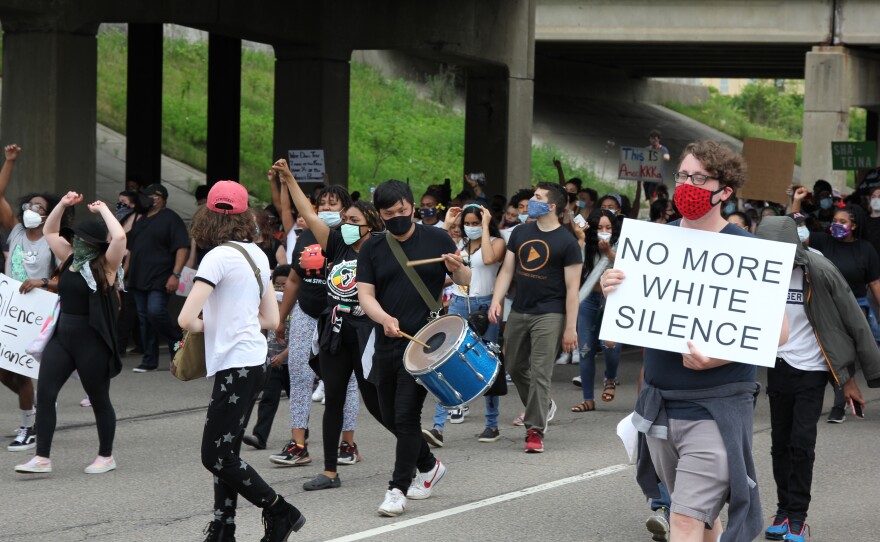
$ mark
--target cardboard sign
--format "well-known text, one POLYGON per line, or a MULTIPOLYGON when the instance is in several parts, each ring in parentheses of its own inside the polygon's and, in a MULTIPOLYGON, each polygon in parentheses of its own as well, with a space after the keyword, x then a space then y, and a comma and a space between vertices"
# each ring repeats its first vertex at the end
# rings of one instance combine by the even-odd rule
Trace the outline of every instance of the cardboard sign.
POLYGON ((746 137, 743 142, 743 156, 748 166, 747 175, 747 181, 743 187, 736 195, 741 198, 767 201, 783 204, 787 204, 791 198, 784 192, 793 182, 796 143, 777 141, 758 138, 746 137))
POLYGON ((325 171, 324 150, 289 150, 289 167, 295 178, 299 183, 316 182, 323 183, 323 178, 325 171))
POLYGON ((188 296, 192 288, 194 278, 197 270, 184 266, 181 271, 181 275, 176 293, 176 295, 184 297, 188 296))
POLYGON ((699 352, 710 357, 768 367, 774 366, 789 286, 795 246, 791 244, 663 225, 629 219, 624 219, 614 267, 625 272, 625 279, 617 290, 608 295, 599 339, 681 353, 689 353, 687 342, 692 341, 699 352))
POLYGON ((846 170, 873 169, 877 167, 877 141, 866 141, 864 142, 832 142, 832 170, 846 170))
POLYGON ((26 348, 38 335, 46 319, 51 315, 57 299, 57 295, 41 289, 34 289, 26 294, 20 294, 19 289, 22 283, 0 273, 0 368, 37 379, 39 371, 39 362, 26 352, 26 348))
POLYGON ((639 181, 658 182, 663 182, 664 162, 662 149, 657 149, 646 147, 631 147, 621 146, 620 153, 618 176, 619 179, 639 181))

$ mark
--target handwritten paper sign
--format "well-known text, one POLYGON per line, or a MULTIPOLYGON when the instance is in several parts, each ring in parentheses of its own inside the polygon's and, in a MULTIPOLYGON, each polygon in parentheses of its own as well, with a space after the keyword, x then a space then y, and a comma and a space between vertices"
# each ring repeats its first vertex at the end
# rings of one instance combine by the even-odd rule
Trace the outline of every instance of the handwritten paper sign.
POLYGON ((625 219, 620 238, 614 268, 624 271, 625 279, 619 288, 608 296, 599 339, 682 353, 690 352, 686 343, 691 340, 700 352, 710 357, 769 367, 774 366, 795 250, 795 245, 740 236, 709 232, 625 219))
POLYGON ((0 273, 0 368, 37 379, 39 371, 39 362, 24 350, 37 337, 46 319, 51 315, 58 295, 39 289, 34 289, 26 294, 20 294, 19 289, 22 283, 0 273))
POLYGON ((767 201, 783 204, 789 204, 789 196, 784 192, 793 182, 796 143, 770 140, 760 138, 746 137, 743 142, 743 157, 748 167, 747 174, 747 181, 737 195, 739 198, 767 201))
POLYGON ((298 182, 323 182, 323 178, 325 171, 324 151, 320 149, 318 150, 289 150, 289 166, 294 176, 298 182))
POLYGON ((620 157, 618 177, 620 179, 639 181, 659 182, 663 182, 663 171, 664 163, 662 149, 658 149, 642 147, 630 147, 622 146, 620 149, 620 157))
POLYGON ((193 285, 194 278, 197 270, 184 266, 181 271, 178 288, 177 287, 176 295, 184 297, 188 296, 193 285))

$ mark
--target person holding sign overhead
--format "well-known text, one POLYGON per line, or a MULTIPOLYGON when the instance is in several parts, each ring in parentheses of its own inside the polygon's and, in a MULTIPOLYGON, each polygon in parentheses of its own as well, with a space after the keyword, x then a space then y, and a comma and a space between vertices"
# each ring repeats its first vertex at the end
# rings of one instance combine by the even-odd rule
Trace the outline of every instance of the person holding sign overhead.
MULTIPOLYGON (((687 341, 688 353, 646 348, 644 355, 645 379, 633 416, 633 423, 645 436, 640 446, 637 479, 646 496, 659 499, 658 476, 671 493, 670 524, 672 539, 678 541, 751 540, 761 532, 763 524, 757 485, 748 482, 757 480, 751 452, 752 423, 755 398, 760 388, 756 381, 756 366, 709 357, 701 353, 691 341, 687 341), (728 529, 723 535, 719 514, 725 502, 730 502, 728 529)), ((722 216, 721 207, 745 182, 746 166, 741 156, 716 141, 699 141, 688 145, 684 150, 678 169, 673 175, 676 185, 674 201, 683 218, 669 226, 751 237, 746 231, 727 222, 722 216)), ((602 275, 600 282, 605 296, 612 295, 625 279, 622 271, 613 268, 602 275)), ((783 319, 780 344, 787 339, 787 321, 783 319)))
POLYGON ((96 201, 88 206, 89 212, 101 215, 102 221, 87 221, 73 227, 73 240, 70 244, 60 233, 61 217, 65 209, 82 201, 82 195, 69 191, 46 219, 44 234, 55 256, 63 262, 58 283, 60 314, 54 335, 45 347, 39 373, 38 402, 40 406, 36 421, 37 441, 36 454, 29 462, 14 467, 17 473, 44 473, 52 471, 50 454, 56 422, 56 401, 61 388, 74 371, 78 372, 82 385, 91 401, 96 421, 99 444, 97 459, 84 470, 88 474, 101 474, 117 468, 112 453, 116 424, 116 415, 109 396, 110 380, 120 372, 122 367, 116 339, 116 324, 119 306, 116 291, 122 274, 120 266, 126 250, 126 236, 123 228, 104 202, 96 201))

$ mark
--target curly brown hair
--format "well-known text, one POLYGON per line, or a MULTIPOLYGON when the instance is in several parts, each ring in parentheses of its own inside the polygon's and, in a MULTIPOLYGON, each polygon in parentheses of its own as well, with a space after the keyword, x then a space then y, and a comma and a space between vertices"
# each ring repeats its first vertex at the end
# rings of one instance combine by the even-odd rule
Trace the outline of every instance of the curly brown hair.
POLYGON ((229 241, 251 242, 256 237, 256 224, 254 215, 251 209, 239 214, 224 214, 211 211, 205 206, 201 206, 193 215, 190 234, 192 238, 200 248, 208 250, 229 241))
POLYGON ((683 161, 686 156, 691 154, 702 163, 703 167, 711 174, 719 179, 721 186, 727 186, 737 190, 743 186, 746 180, 747 166, 742 156, 720 142, 709 140, 703 140, 690 143, 683 151, 679 162, 683 161))

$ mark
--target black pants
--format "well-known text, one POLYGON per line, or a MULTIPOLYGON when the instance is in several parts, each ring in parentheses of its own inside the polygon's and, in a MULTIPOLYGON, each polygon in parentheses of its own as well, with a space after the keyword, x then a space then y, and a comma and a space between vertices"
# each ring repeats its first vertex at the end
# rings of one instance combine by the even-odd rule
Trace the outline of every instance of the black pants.
POLYGON ((55 333, 45 348, 40 366, 37 393, 38 412, 36 418, 37 444, 36 455, 49 458, 56 424, 56 403, 59 392, 75 369, 78 373, 83 387, 91 401, 97 427, 99 442, 98 455, 108 457, 112 455, 116 424, 116 414, 109 397, 110 379, 111 350, 96 331, 89 326, 88 316, 60 314, 55 333))
POLYGON ((214 476, 214 513, 226 519, 234 517, 239 494, 256 506, 264 508, 272 505, 277 494, 260 476, 256 470, 239 457, 243 434, 254 403, 267 378, 267 364, 229 369, 217 372, 215 376, 211 399, 209 403, 201 447, 201 462, 214 476))
POLYGON ((343 322, 342 335, 336 354, 331 354, 323 350, 319 354, 320 370, 325 392, 325 409, 322 422, 323 442, 325 470, 335 473, 337 469, 337 446, 342 429, 344 415, 343 414, 349 380, 353 371, 357 381, 361 396, 367 409, 373 417, 393 432, 393 425, 389 426, 383 420, 377 389, 372 383, 366 381, 363 374, 362 357, 356 330, 343 322))
POLYGON ((392 479, 389 483, 389 489, 397 488, 405 494, 409 487, 416 468, 421 472, 427 472, 434 466, 436 461, 421 433, 421 411, 428 391, 417 382, 404 368, 402 359, 404 347, 388 353, 375 353, 372 371, 379 371, 377 387, 383 424, 396 435, 396 448, 395 463, 392 479))
POLYGON ((817 426, 823 406, 825 386, 828 379, 828 373, 824 371, 802 371, 789 365, 781 359, 777 359, 775 368, 768 370, 768 381, 767 392, 770 402, 773 475, 777 486, 778 510, 786 513, 790 520, 805 521, 811 498, 811 487, 817 435, 817 426))
POLYGON ((135 345, 142 349, 139 320, 138 321, 137 310, 133 293, 119 291, 121 301, 120 310, 117 326, 117 341, 120 354, 125 354, 129 340, 133 339, 135 345))
POLYGON ((257 405, 257 419, 252 432, 263 444, 267 443, 273 421, 277 411, 280 401, 280 394, 283 389, 289 389, 290 384, 289 379, 288 367, 286 363, 282 363, 279 367, 270 367, 267 379, 262 391, 262 396, 257 405))

